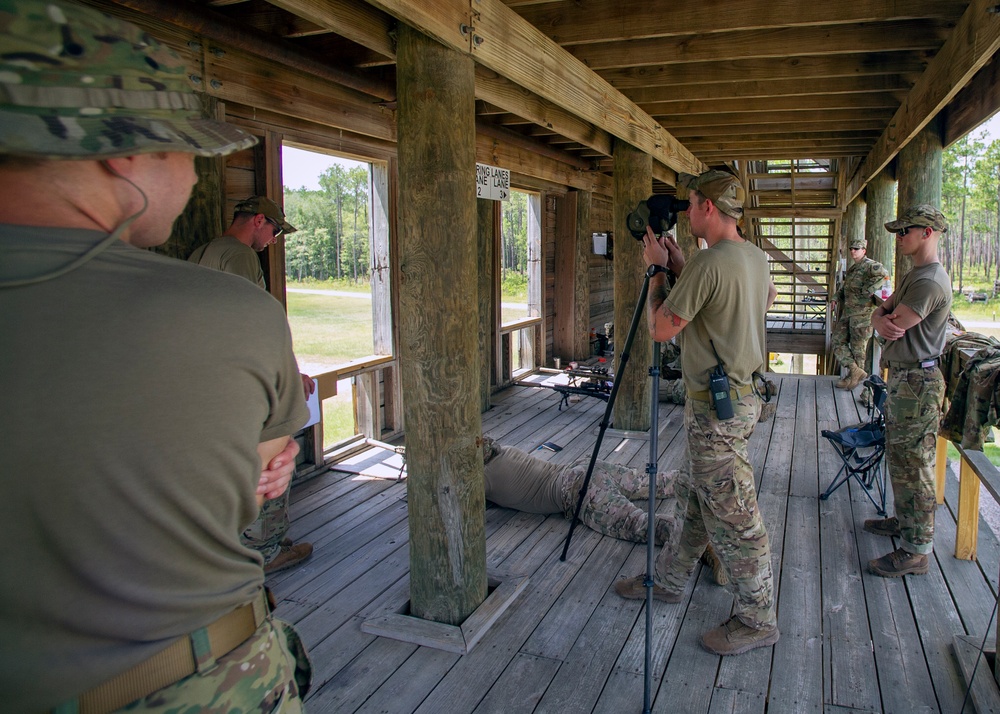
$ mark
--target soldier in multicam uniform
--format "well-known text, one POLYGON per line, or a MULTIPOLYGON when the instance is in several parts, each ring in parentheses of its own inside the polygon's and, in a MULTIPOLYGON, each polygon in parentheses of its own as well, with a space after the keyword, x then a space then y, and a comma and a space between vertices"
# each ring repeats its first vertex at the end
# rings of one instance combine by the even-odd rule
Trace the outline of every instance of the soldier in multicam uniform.
POLYGON ((849 245, 852 262, 836 297, 839 316, 834 326, 832 335, 833 353, 847 373, 836 384, 837 388, 850 390, 858 386, 867 376, 864 365, 867 347, 872 334, 871 315, 875 307, 873 293, 889 275, 887 270, 879 263, 866 257, 865 240, 853 237, 849 245))
POLYGON ((881 362, 889 369, 886 406, 887 449, 896 516, 865 521, 864 530, 875 534, 900 538, 900 548, 868 563, 871 572, 886 577, 928 573, 928 555, 932 552, 936 501, 935 464, 936 440, 945 385, 939 365, 944 346, 952 298, 952 288, 947 274, 936 258, 940 235, 948 230, 947 220, 939 210, 926 203, 908 209, 896 220, 885 224, 886 229, 897 235, 897 251, 913 258, 913 267, 902 280, 894 294, 872 314, 872 325, 886 341, 881 362))
MULTIPOLYGON (((532 513, 549 514, 562 513, 568 518, 573 518, 589 464, 589 457, 566 466, 535 458, 516 448, 499 444, 493 438, 483 436, 483 444, 486 499, 500 506, 532 513)), ((583 523, 599 533, 631 542, 643 543, 647 541, 648 513, 635 505, 632 500, 648 498, 649 478, 645 471, 603 461, 596 460, 579 517, 583 523)), ((655 482, 657 499, 673 498, 677 470, 658 472, 655 482)), ((653 535, 658 546, 669 541, 674 528, 674 516, 656 514, 653 535)), ((729 579, 710 546, 705 552, 703 562, 711 567, 717 583, 723 586, 729 579)))
POLYGON ((0 458, 7 472, 0 516, 13 541, 0 551, 0 706, 5 712, 108 711, 299 711, 309 676, 308 660, 294 630, 269 615, 260 555, 240 545, 239 534, 256 516, 262 497, 283 493, 292 467, 265 484, 260 469, 276 454, 291 463, 297 450, 289 438, 308 418, 284 312, 277 302, 240 278, 206 271, 145 249, 165 242, 196 181, 194 156, 219 157, 253 146, 254 137, 221 122, 204 118, 181 58, 135 27, 67 0, 0 0, 0 175, 5 197, 0 209, 0 330, 4 337, 0 458))
MULTIPOLYGON (((699 176, 682 175, 680 179, 691 191, 688 212, 692 233, 709 244, 686 263, 678 245, 668 238, 658 239, 648 227, 643 258, 648 265, 670 268, 679 278, 668 295, 662 271, 651 278, 648 316, 652 337, 661 343, 681 334, 682 375, 686 386, 685 423, 687 438, 686 467, 676 482, 677 517, 684 522, 681 533, 659 552, 653 577, 653 597, 666 602, 679 602, 699 557, 710 542, 727 572, 736 601, 736 614, 724 624, 702 635, 702 647, 719 655, 732 655, 778 642, 768 536, 758 507, 746 442, 761 412, 752 384, 753 372, 762 372, 766 361, 765 316, 776 295, 764 253, 740 236, 738 224, 743 215, 745 192, 736 177, 722 171, 709 171, 699 176), (734 417, 720 420, 708 398, 709 374, 721 360, 728 375, 734 417)), ((642 599, 647 594, 643 575, 616 582, 616 591, 624 597, 642 599)))

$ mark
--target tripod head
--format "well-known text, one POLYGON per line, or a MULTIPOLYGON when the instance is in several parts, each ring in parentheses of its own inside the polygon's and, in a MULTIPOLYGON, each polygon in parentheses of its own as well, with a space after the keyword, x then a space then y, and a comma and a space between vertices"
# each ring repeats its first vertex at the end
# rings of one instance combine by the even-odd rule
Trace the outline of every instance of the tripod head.
POLYGON ((647 199, 639 202, 635 209, 629 213, 626 220, 628 229, 635 239, 640 240, 646 235, 646 227, 650 226, 657 235, 667 231, 675 225, 680 212, 687 210, 690 201, 678 199, 669 195, 653 195, 647 199))

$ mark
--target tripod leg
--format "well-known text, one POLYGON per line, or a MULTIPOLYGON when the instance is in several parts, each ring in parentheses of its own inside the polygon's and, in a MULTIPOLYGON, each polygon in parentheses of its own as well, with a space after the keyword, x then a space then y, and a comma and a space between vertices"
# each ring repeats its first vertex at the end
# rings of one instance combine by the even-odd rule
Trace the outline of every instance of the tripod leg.
MULTIPOLYGON (((632 344, 644 311, 651 273, 647 272, 640 293, 625 343, 622 350, 618 372, 615 377, 604 415, 599 427, 599 431, 589 463, 586 475, 580 490, 577 503, 560 559, 562 561, 566 560, 573 533, 578 522, 584 499, 586 495, 604 436, 610 422, 621 381, 621 377, 627 365, 632 344)), ((653 394, 653 402, 657 402, 656 393, 653 394)))
POLYGON ((649 482, 648 495, 647 550, 647 563, 645 584, 646 588, 645 651, 644 670, 644 712, 651 712, 652 662, 652 614, 655 534, 656 482, 658 467, 658 436, 660 344, 654 341, 652 348, 652 364, 650 368, 651 386, 651 395, 649 449, 649 458, 647 468, 649 482))

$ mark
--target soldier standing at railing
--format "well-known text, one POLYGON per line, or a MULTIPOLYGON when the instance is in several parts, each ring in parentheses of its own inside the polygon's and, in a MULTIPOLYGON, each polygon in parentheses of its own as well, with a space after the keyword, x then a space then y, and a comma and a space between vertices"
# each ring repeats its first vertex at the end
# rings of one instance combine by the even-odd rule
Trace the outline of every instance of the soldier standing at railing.
POLYGON ((883 577, 928 573, 928 555, 932 552, 936 502, 935 463, 936 439, 945 384, 939 364, 944 345, 952 298, 951 282, 936 256, 939 237, 949 229, 943 214, 933 206, 922 204, 908 209, 897 220, 885 224, 886 229, 897 236, 897 251, 913 258, 913 268, 902 280, 897 291, 872 314, 872 325, 886 341, 881 362, 889 368, 886 409, 887 447, 896 517, 866 520, 863 529, 874 534, 900 538, 900 548, 868 563, 872 572, 883 577))

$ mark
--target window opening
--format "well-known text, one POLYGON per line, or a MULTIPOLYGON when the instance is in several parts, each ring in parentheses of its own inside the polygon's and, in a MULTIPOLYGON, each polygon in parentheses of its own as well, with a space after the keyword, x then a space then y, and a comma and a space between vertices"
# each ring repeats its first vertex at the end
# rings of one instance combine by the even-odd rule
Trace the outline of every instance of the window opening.
POLYGON ((285 210, 288 221, 299 230, 285 236, 286 299, 294 349, 301 371, 336 386, 336 394, 323 397, 324 449, 360 434, 356 410, 355 383, 366 362, 392 353, 388 282, 388 222, 380 219, 385 205, 384 166, 286 145, 282 147, 285 210))
POLYGON ((537 368, 539 362, 541 319, 541 195, 512 189, 510 199, 502 203, 500 264, 501 320, 501 332, 509 335, 509 340, 503 340, 504 348, 511 350, 507 356, 514 377, 537 368))

